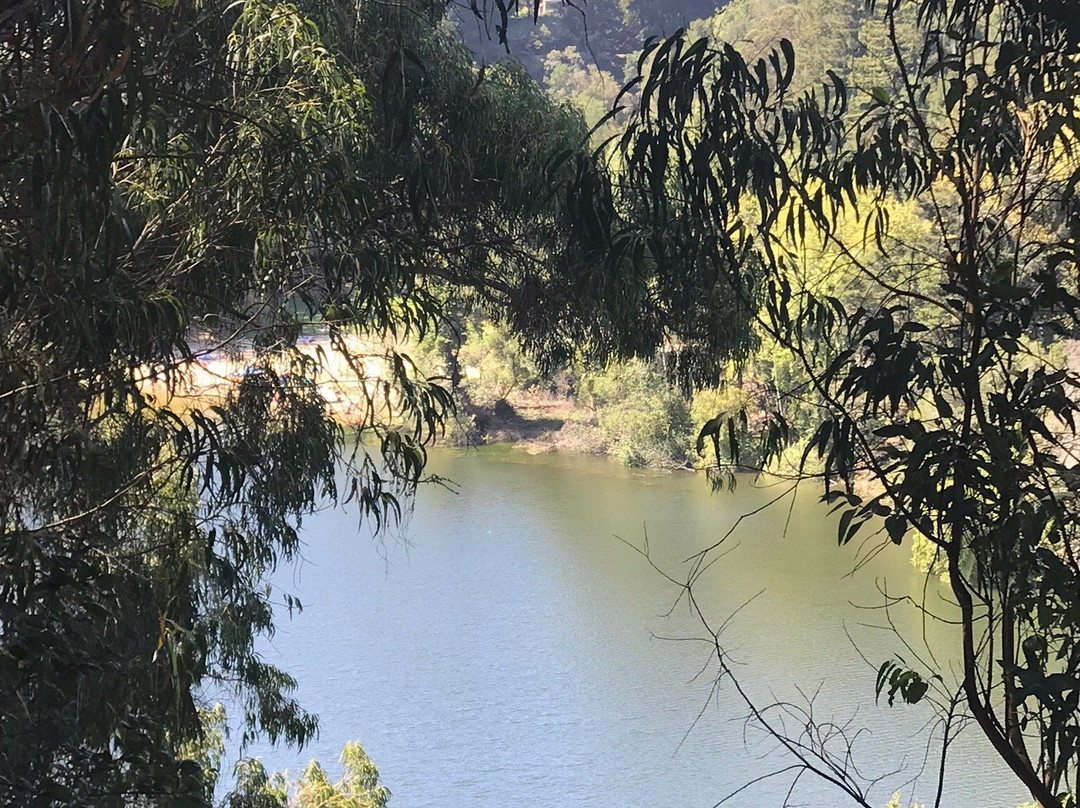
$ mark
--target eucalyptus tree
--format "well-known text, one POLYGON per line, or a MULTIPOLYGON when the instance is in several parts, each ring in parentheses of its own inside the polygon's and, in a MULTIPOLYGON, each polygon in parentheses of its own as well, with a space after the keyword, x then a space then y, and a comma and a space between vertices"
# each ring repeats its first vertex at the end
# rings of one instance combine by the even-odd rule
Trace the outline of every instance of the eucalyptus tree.
POLYGON ((348 2, 36 0, 4 4, 0 20, 0 802, 25 805, 206 804, 208 774, 199 763, 199 698, 224 687, 241 709, 242 734, 302 744, 316 732, 316 720, 291 697, 292 678, 259 658, 254 640, 273 631, 273 603, 299 604, 265 584, 265 575, 298 552, 301 518, 324 502, 357 501, 362 518, 384 526, 422 479, 426 449, 451 411, 450 394, 391 347, 379 352, 388 369, 373 381, 349 336, 357 331, 388 343, 435 327, 449 295, 481 300, 540 358, 552 361, 580 347, 597 354, 632 353, 658 340, 668 300, 642 276, 612 276, 592 259, 593 222, 578 215, 582 197, 566 192, 567 179, 602 183, 582 145, 587 135, 579 115, 552 103, 512 64, 475 69, 437 2, 357 3, 348 2), (354 432, 333 422, 311 380, 320 362, 294 348, 303 323, 320 318, 368 397, 354 432), (199 350, 249 344, 250 366, 221 402, 185 403, 175 396, 199 350))
MULTIPOLYGON (((799 479, 815 479, 838 510, 841 544, 873 525, 884 545, 925 541, 946 572, 962 631, 956 651, 962 666, 956 679, 934 665, 883 661, 876 684, 879 694, 909 702, 937 701, 945 707, 943 768, 958 708, 971 717, 1003 762, 1043 807, 1075 804, 1080 759, 1080 518, 1075 435, 1080 379, 1076 366, 1055 362, 1046 346, 1077 334, 1080 299, 1080 158, 1077 151, 1080 17, 1065 4, 1032 0, 872 0, 878 55, 889 57, 888 82, 851 90, 834 72, 806 91, 792 87, 798 56, 786 40, 760 58, 745 58, 734 46, 677 36, 646 47, 633 86, 641 105, 618 145, 617 202, 599 204, 615 264, 658 262, 685 277, 688 269, 754 315, 756 332, 799 366, 803 387, 786 393, 815 407, 815 422, 799 434, 786 419, 783 394, 762 426, 763 456, 771 463, 793 442, 801 445, 799 479), (894 212, 916 209, 925 235, 911 242, 892 224, 894 212), (808 255, 830 271, 806 273, 808 255), (857 280, 858 296, 843 291, 857 280)), ((765 710, 753 709, 803 770, 815 771, 866 806, 866 792, 844 755, 833 756, 824 735, 786 736, 765 710)), ((715 436, 718 466, 738 459, 738 418, 715 436)), ((686 582, 692 603, 694 584, 716 550, 703 553, 686 582)), ((703 339, 700 375, 708 374, 708 341, 703 339)), ((732 673, 717 639, 722 676, 732 673)))
POLYGON ((259 760, 244 760, 238 765, 237 786, 225 802, 226 808, 385 808, 391 797, 389 789, 379 783, 379 771, 358 743, 352 742, 346 744, 340 759, 345 773, 339 783, 332 783, 321 765, 315 761, 311 761, 299 779, 293 782, 281 773, 268 774, 259 760))

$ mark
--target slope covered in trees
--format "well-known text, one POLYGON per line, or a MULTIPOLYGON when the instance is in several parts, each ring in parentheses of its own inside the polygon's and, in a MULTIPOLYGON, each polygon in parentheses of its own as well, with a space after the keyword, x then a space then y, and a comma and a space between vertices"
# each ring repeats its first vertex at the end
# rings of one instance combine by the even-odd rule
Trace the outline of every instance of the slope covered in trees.
POLYGON ((493 63, 509 55, 523 64, 531 75, 538 80, 543 79, 545 58, 551 53, 569 48, 583 55, 590 67, 622 78, 624 60, 639 52, 644 40, 651 36, 668 35, 696 20, 711 15, 724 4, 724 0, 695 0, 691 2, 671 3, 660 0, 591 0, 587 2, 560 0, 546 0, 538 3, 523 3, 502 28, 501 18, 493 14, 477 16, 470 5, 452 6, 466 41, 483 63, 493 63))

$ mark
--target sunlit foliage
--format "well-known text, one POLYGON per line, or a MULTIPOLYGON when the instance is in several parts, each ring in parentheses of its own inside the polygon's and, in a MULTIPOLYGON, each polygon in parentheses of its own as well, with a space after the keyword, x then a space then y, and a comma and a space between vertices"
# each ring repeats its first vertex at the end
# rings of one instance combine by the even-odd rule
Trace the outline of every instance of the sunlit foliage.
MULTIPOLYGON (((703 267, 717 294, 749 309, 763 344, 795 361, 804 429, 793 429, 780 395, 761 429, 763 461, 776 460, 793 439, 803 439, 802 479, 814 479, 838 511, 841 544, 876 525, 886 546, 920 534, 947 575, 962 627, 959 675, 938 669, 933 658, 881 665, 877 688, 892 700, 938 704, 946 755, 956 727, 955 705, 961 704, 1006 765, 1044 807, 1074 804, 1080 755, 1080 578, 1075 440, 1080 375, 1044 347, 1078 333, 1080 221, 1076 202, 1080 19, 1069 4, 1031 0, 882 0, 857 11, 858 26, 833 26, 839 39, 863 36, 864 56, 887 65, 867 87, 826 50, 804 53, 822 38, 798 27, 826 22, 800 17, 800 10, 828 5, 806 1, 782 8, 803 50, 782 37, 761 51, 754 42, 712 42, 680 36, 656 42, 643 54, 632 90, 640 97, 639 111, 619 143, 620 215, 607 219, 616 240, 647 245, 637 260, 655 255, 667 267, 703 267)), ((823 746, 793 744, 797 770, 822 774, 860 804, 868 805, 858 773, 823 746)), ((737 431, 731 430, 730 455, 738 457, 737 431)))

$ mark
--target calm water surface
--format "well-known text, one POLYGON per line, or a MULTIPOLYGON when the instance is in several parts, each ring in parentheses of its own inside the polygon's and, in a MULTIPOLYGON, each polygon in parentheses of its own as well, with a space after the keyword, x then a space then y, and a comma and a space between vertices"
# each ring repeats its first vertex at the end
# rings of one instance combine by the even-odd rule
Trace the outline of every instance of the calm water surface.
MULTIPOLYGON (((379 542, 357 532, 355 514, 328 511, 305 520, 305 563, 278 575, 275 584, 299 595, 305 611, 282 626, 264 654, 298 678, 301 703, 321 716, 321 737, 301 753, 259 746, 251 750, 270 768, 298 771, 314 756, 331 770, 346 741, 359 740, 376 763, 399 808, 564 808, 568 806, 712 806, 738 788, 790 764, 745 718, 747 711, 730 685, 714 688, 715 671, 701 626, 678 601, 679 591, 627 544, 648 545, 655 564, 679 577, 686 575, 683 560, 722 537, 738 519, 780 492, 743 483, 735 494, 710 494, 701 476, 630 471, 601 460, 553 455, 535 457, 499 448, 464 454, 438 453, 431 470, 456 481, 460 494, 433 487, 423 490, 404 536, 379 542)), ((697 595, 715 626, 732 617, 721 635, 743 684, 756 700, 812 703, 816 718, 868 728, 856 741, 856 763, 867 779, 885 778, 870 792, 881 806, 898 789, 908 798, 932 799, 934 780, 923 768, 928 708, 874 705, 875 666, 900 647, 880 610, 881 590, 921 592, 923 583, 906 562, 907 549, 883 553, 852 577, 858 548, 836 548, 834 521, 810 492, 743 521, 724 545, 726 555, 702 578, 697 595)), ((1015 806, 1025 796, 1000 770, 972 730, 957 743, 945 806, 1015 806)), ((793 779, 787 774, 765 779, 730 799, 731 806, 780 806, 793 779)), ((806 776, 796 784, 789 805, 846 806, 842 793, 806 776)), ((893 610, 895 625, 914 641, 922 636, 922 622, 915 610, 893 610)), ((949 626, 928 626, 931 649, 950 640, 949 626)))

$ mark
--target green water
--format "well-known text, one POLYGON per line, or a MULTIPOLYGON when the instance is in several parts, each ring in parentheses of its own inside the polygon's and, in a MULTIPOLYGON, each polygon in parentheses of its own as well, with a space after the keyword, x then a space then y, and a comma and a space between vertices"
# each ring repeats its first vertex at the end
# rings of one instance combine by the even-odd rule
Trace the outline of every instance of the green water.
MULTIPOLYGON (((257 747, 269 767, 298 769, 312 756, 332 763, 347 739, 359 739, 378 766, 397 806, 485 808, 588 806, 712 806, 737 788, 793 763, 754 725, 730 683, 715 685, 716 667, 704 627, 659 569, 681 580, 689 570, 684 560, 720 539, 738 520, 784 490, 743 483, 735 494, 711 494, 700 475, 629 471, 597 459, 555 455, 531 456, 501 448, 463 454, 437 453, 431 470, 456 481, 458 494, 434 486, 422 491, 406 531, 379 541, 358 532, 354 514, 327 511, 305 521, 305 563, 275 581, 300 595, 306 610, 281 629, 265 653, 299 678, 301 701, 323 718, 320 739, 301 754, 257 747), (647 537, 651 563, 640 554, 647 537)), ((931 802, 936 781, 925 729, 934 717, 928 706, 888 708, 873 701, 875 666, 894 652, 936 654, 938 668, 949 679, 951 626, 926 620, 914 609, 879 610, 884 592, 923 595, 925 582, 907 565, 907 549, 887 550, 866 562, 880 538, 856 547, 837 548, 834 521, 810 489, 743 520, 718 551, 725 554, 699 580, 695 591, 704 616, 713 628, 728 621, 720 639, 741 682, 755 701, 812 704, 816 720, 847 725, 859 770, 875 805, 887 803, 894 790, 931 802), (888 622, 914 645, 904 651, 888 622)), ((971 729, 953 747, 944 806, 1009 806, 1024 798, 971 729)), ((792 772, 764 779, 726 803, 735 806, 781 806, 795 776, 792 772)), ((806 774, 796 783, 788 805, 849 805, 840 791, 806 774)), ((931 584, 924 596, 947 613, 941 593, 931 584)))

